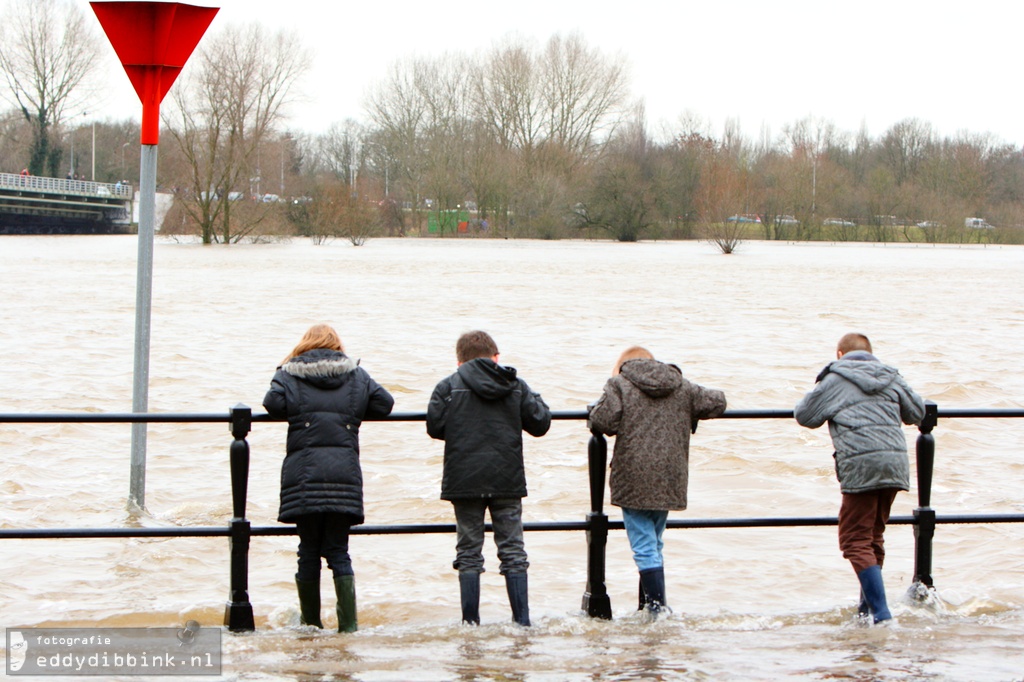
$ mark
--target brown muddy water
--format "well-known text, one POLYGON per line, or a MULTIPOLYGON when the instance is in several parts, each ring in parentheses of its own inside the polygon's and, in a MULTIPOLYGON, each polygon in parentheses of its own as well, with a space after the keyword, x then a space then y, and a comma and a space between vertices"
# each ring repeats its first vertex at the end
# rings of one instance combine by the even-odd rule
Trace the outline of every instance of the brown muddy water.
MULTIPOLYGON (((881 359, 899 368, 911 385, 942 408, 1024 407, 1024 247, 745 243, 736 255, 723 256, 706 244, 382 239, 364 245, 291 243, 213 247, 158 241, 155 251, 150 410, 162 412, 223 412, 240 401, 258 410, 275 367, 313 321, 334 323, 352 355, 396 397, 396 411, 423 411, 435 382, 454 369, 454 342, 460 332, 480 327, 494 334, 503 356, 555 410, 579 410, 598 396, 615 358, 625 346, 640 343, 699 383, 725 390, 731 409, 792 409, 846 330, 867 332, 881 359)), ((480 628, 460 626, 453 535, 353 537, 361 631, 349 636, 298 627, 293 536, 252 539, 249 586, 258 631, 247 635, 224 634, 225 680, 482 681, 725 680, 1024 680, 1024 525, 939 526, 935 539, 934 598, 922 605, 903 598, 913 577, 913 528, 890 527, 885 581, 898 626, 868 629, 855 624, 856 578, 837 550, 834 527, 667 531, 665 548, 671 616, 651 625, 635 617, 636 572, 622 530, 609 537, 608 586, 615 617, 611 622, 590 620, 579 611, 586 575, 585 537, 580 532, 529 533, 532 629, 513 627, 491 544, 487 546, 480 628)), ((0 242, 1 412, 130 412, 136 244, 132 236, 4 237, 0 242)), ((0 528, 225 525, 231 516, 226 425, 151 425, 145 513, 128 513, 129 425, 2 424, 0 428, 0 528)), ((227 539, 0 540, 0 625, 6 627, 179 626, 191 618, 210 628, 221 624, 229 581, 227 539)), ((826 430, 804 430, 789 420, 718 420, 701 425, 691 451, 690 508, 670 519, 836 515, 839 497, 826 430)), ((943 419, 935 431, 937 458, 932 504, 939 514, 1024 513, 1024 421, 943 419)), ((421 423, 367 424, 362 430, 367 524, 453 523, 450 505, 439 500, 442 445, 427 438, 421 423)), ((542 439, 527 439, 525 521, 581 521, 588 510, 585 426, 563 420, 542 439)), ((275 525, 284 425, 254 425, 247 515, 254 525, 275 525)), ((893 514, 909 516, 916 505, 916 492, 899 495, 893 514)), ((333 595, 325 577, 325 622, 333 624, 333 595)))

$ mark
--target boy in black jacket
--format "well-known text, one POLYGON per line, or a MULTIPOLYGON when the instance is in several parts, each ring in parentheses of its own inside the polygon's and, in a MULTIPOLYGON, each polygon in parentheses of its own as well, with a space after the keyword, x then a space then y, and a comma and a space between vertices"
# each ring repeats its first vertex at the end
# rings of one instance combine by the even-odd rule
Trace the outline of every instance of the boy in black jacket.
POLYGON ((490 511, 500 565, 500 574, 504 575, 514 622, 526 626, 530 625, 527 582, 528 562, 523 540, 521 499, 527 495, 522 447, 522 430, 538 438, 549 430, 551 414, 544 400, 517 376, 515 369, 498 365, 499 352, 494 340, 484 331, 474 331, 461 335, 456 345, 457 371, 439 382, 432 394, 427 411, 426 428, 431 437, 445 441, 441 499, 452 501, 456 517, 457 535, 456 558, 452 566, 459 571, 463 622, 479 625, 480 575, 483 571, 484 513, 490 511))

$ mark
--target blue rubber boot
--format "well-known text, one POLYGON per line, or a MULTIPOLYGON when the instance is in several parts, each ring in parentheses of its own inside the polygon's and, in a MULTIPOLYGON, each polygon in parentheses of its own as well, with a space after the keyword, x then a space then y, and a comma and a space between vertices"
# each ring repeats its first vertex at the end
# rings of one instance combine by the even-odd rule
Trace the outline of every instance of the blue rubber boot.
POLYGON ((892 616, 887 605, 885 591, 880 566, 875 565, 861 571, 858 576, 864 596, 868 604, 875 623, 890 620, 892 616))

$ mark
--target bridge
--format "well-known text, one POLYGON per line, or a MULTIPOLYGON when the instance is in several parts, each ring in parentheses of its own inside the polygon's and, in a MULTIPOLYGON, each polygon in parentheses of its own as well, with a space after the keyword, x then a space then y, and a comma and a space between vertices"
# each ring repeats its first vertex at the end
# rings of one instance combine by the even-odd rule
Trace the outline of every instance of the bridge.
POLYGON ((81 180, 52 178, 22 174, 0 173, 0 234, 107 234, 128 233, 132 231, 132 213, 133 187, 126 183, 105 183, 81 180))

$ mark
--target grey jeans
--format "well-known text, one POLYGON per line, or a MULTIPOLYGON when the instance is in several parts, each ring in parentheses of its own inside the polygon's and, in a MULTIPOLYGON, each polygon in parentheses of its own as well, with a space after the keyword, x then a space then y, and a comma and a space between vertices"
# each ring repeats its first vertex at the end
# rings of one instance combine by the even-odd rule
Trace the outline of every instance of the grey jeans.
POLYGON ((461 572, 479 573, 484 571, 484 559, 482 551, 485 531, 485 512, 489 509, 500 564, 499 569, 502 575, 510 573, 526 573, 529 565, 524 545, 522 523, 522 504, 519 498, 498 499, 483 498, 470 500, 452 500, 456 519, 457 534, 456 557, 452 567, 461 572))

